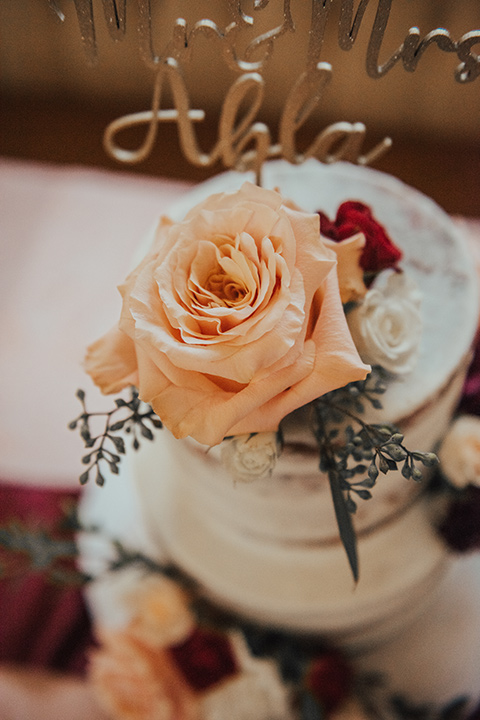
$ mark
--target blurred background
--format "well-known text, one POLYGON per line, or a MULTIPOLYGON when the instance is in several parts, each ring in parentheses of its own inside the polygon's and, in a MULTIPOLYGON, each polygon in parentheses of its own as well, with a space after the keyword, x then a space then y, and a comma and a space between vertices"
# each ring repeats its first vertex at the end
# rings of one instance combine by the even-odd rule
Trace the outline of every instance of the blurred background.
MULTIPOLYGON (((154 71, 146 65, 139 49, 139 8, 143 3, 127 2, 125 35, 117 42, 110 37, 101 0, 93 0, 97 50, 95 62, 89 62, 88 43, 82 41, 74 0, 24 0, 16 2, 0 2, 1 128, 0 155, 56 163, 71 163, 168 177, 201 180, 222 168, 192 169, 178 152, 176 127, 164 124, 151 157, 141 165, 124 168, 106 156, 102 146, 103 129, 111 120, 127 113, 150 109, 154 71), (60 21, 55 5, 64 18, 60 21)), ((450 213, 480 216, 480 79, 463 85, 453 80, 458 58, 431 45, 426 51, 414 73, 407 73, 399 63, 382 79, 370 79, 365 72, 366 50, 378 3, 369 3, 354 48, 348 52, 339 49, 336 32, 340 2, 333 3, 321 58, 333 64, 334 76, 323 101, 302 131, 304 147, 323 127, 334 121, 364 122, 367 127, 366 151, 387 134, 394 139, 393 149, 375 166, 396 175, 435 198, 450 213)), ((396 0, 393 5, 379 61, 387 60, 404 39, 410 26, 418 26, 422 37, 435 28, 446 27, 455 41, 470 30, 480 28, 480 3, 476 0, 396 0)), ((202 147, 208 152, 215 142, 221 100, 236 75, 220 58, 220 44, 216 39, 200 37, 195 42, 190 66, 185 72, 193 107, 206 109, 206 120, 196 126, 202 147)), ((307 0, 291 0, 291 12, 298 32, 285 34, 276 41, 274 54, 266 69, 266 98, 258 117, 271 125, 273 138, 286 94, 304 68, 311 8, 307 0)), ((162 56, 170 39, 175 18, 184 17, 189 28, 198 18, 209 17, 223 29, 231 22, 233 4, 225 0, 157 0, 151 4, 154 52, 162 56)), ((245 0, 241 8, 255 17, 256 33, 282 24, 283 1, 268 2, 264 9, 253 12, 253 0, 245 0)), ((140 141, 132 135, 132 147, 140 141)), ((163 107, 170 106, 167 96, 163 107)))

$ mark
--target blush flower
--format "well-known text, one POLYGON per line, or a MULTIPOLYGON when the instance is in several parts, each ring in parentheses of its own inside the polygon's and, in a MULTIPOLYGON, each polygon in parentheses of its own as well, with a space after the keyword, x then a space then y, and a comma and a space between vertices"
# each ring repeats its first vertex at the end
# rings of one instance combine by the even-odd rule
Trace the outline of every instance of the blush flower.
POLYGON ((199 720, 199 711, 197 699, 169 657, 165 650, 154 651, 136 640, 126 632, 104 634, 102 647, 92 653, 89 671, 89 676, 102 708, 118 720, 199 720))
POLYGON ((180 224, 162 218, 149 253, 120 288, 123 304, 119 325, 88 349, 85 367, 104 393, 116 392, 130 384, 138 385, 140 398, 149 404, 176 437, 191 436, 203 444, 216 445, 227 435, 275 430, 285 415, 319 396, 366 376, 370 368, 361 362, 346 323, 339 292, 335 255, 320 239, 318 215, 305 213, 285 205, 280 194, 245 183, 238 192, 215 194, 191 210, 180 224))
POLYGON ((270 476, 275 466, 280 449, 277 433, 273 432, 267 432, 233 436, 224 440, 221 446, 221 459, 224 466, 235 480, 248 482, 270 476))
POLYGON ((360 355, 365 362, 381 366, 386 370, 397 375, 406 374, 413 369, 417 361, 422 325, 420 310, 421 297, 416 285, 402 274, 388 273, 380 276, 377 282, 368 292, 362 302, 348 313, 348 323, 360 355))
POLYGON ((134 608, 133 616, 129 626, 130 632, 143 643, 152 647, 165 647, 185 641, 194 629, 194 619, 188 605, 188 600, 185 593, 177 583, 161 575, 145 578, 136 591, 132 593, 129 599, 134 608))
POLYGON ((464 488, 471 484, 480 487, 480 418, 472 415, 461 415, 452 424, 440 448, 439 455, 442 471, 452 485, 458 488, 464 488))

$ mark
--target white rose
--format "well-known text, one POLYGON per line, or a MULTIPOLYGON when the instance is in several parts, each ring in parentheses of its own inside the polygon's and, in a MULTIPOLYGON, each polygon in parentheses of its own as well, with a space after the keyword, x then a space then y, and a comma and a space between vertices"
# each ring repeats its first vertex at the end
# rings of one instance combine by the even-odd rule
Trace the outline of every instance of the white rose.
POLYGON ((276 432, 262 432, 235 436, 224 441, 221 446, 221 459, 224 466, 236 480, 247 482, 270 476, 275 466, 279 451, 279 444, 276 432))
POLYGON ((288 686, 280 677, 274 661, 252 656, 242 636, 237 632, 230 634, 230 641, 238 666, 238 670, 235 676, 228 678, 203 694, 200 700, 201 704, 201 716, 203 720, 252 720, 290 720, 292 716, 290 691, 288 686))
POLYGON ((457 418, 451 426, 442 444, 439 454, 442 471, 452 485, 462 488, 470 484, 480 486, 480 417, 464 415, 457 418))
POLYGON ((422 327, 420 311, 421 296, 415 284, 402 273, 388 272, 380 275, 375 284, 367 293, 362 302, 351 310, 347 315, 348 324, 359 354, 364 362, 381 366, 390 372, 397 375, 406 374, 414 368, 417 360, 422 327))

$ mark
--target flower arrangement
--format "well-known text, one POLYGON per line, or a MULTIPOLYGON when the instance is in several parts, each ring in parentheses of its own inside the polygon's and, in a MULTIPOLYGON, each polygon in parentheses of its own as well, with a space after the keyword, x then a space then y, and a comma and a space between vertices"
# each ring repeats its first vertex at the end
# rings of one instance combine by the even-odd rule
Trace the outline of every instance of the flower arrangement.
MULTIPOLYGON (((402 696, 391 692, 382 673, 355 673, 352 658, 315 636, 300 636, 277 629, 261 627, 229 614, 204 599, 193 581, 172 565, 156 565, 145 556, 131 555, 119 545, 123 592, 116 586, 114 590, 117 606, 123 604, 122 613, 127 620, 120 629, 102 627, 98 634, 99 645, 90 655, 89 677, 101 707, 115 720, 222 720, 226 717, 236 720, 339 720, 356 718, 391 717, 400 720, 417 717, 433 720, 452 718, 471 720, 477 717, 478 707, 472 714, 468 697, 456 697, 443 707, 435 705, 414 706, 402 696)), ((113 581, 111 572, 105 578, 113 581)))
POLYGON ((366 402, 379 409, 387 378, 410 372, 416 361, 421 330, 419 291, 399 270, 402 254, 366 205, 352 200, 341 205, 333 222, 323 212, 307 213, 277 192, 245 183, 237 192, 214 194, 189 211, 180 223, 162 217, 148 252, 119 288, 124 302, 118 325, 88 348, 85 367, 103 393, 116 393, 131 385, 136 388, 130 401, 118 400, 116 410, 131 410, 131 414, 115 422, 109 412, 104 432, 93 438, 89 425, 91 415, 86 409, 71 425, 79 426, 89 452, 82 460, 89 466, 80 479, 85 483, 93 466, 97 468, 97 482, 104 482, 99 463, 104 460, 115 473, 125 445, 115 432, 123 428, 134 431, 134 447, 138 447, 137 427, 144 438, 152 437, 151 426, 165 425, 178 439, 188 436, 207 446, 221 444, 221 456, 228 471, 237 480, 247 481, 271 474, 282 445, 281 422, 290 412, 309 404, 320 456, 320 468, 329 478, 340 534, 355 578, 359 577, 355 535, 350 515, 356 511, 356 498, 367 499, 379 473, 401 468, 404 477, 420 480, 421 472, 415 463, 434 464, 434 454, 408 451, 401 435, 394 426, 366 424, 360 417, 366 402))
POLYGON ((89 348, 85 367, 104 393, 114 393, 131 384, 138 387, 141 400, 150 404, 167 428, 178 438, 190 436, 207 445, 217 445, 225 436, 276 430, 281 420, 293 410, 334 389, 364 378, 370 369, 360 358, 350 335, 340 296, 340 287, 335 270, 336 254, 321 240, 318 215, 303 212, 282 200, 281 194, 245 183, 238 192, 213 195, 190 211, 182 222, 176 224, 165 218, 161 220, 150 251, 121 287, 123 306, 119 325, 89 348))
POLYGON ((174 580, 168 577, 168 567, 149 574, 138 584, 138 572, 132 575, 131 589, 122 596, 131 619, 122 630, 104 629, 99 634, 100 646, 91 653, 89 675, 103 709, 119 720, 215 720, 229 716, 232 720, 269 719, 289 720, 293 712, 303 720, 331 717, 344 705, 352 690, 353 676, 348 661, 338 652, 314 638, 299 639, 287 633, 263 629, 221 613, 217 608, 200 602, 192 585, 185 591, 186 578, 178 574, 174 580))

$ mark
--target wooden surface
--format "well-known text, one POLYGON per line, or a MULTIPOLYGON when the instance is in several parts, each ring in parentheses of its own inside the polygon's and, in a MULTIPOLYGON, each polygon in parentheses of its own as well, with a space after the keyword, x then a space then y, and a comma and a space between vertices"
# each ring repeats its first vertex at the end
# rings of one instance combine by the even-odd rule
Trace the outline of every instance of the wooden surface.
MULTIPOLYGON (((107 157, 102 146, 103 130, 109 122, 127 111, 124 107, 108 107, 66 99, 52 99, 30 95, 26 97, 2 97, 0 104, 0 155, 61 164, 76 164, 167 177, 200 181, 221 170, 220 166, 208 169, 193 168, 184 160, 179 151, 176 127, 164 125, 152 156, 141 165, 124 167, 107 157)), ((374 166, 398 177, 429 195, 450 213, 474 217, 480 216, 480 143, 444 142, 439 139, 410 136, 406 133, 401 136, 393 135, 393 148, 374 166)), ((216 128, 203 127, 199 129, 200 144, 207 151, 214 145, 216 128)), ((372 147, 385 133, 369 128, 365 149, 372 147)), ((322 126, 310 128, 304 137, 305 142, 320 130, 322 126)))

